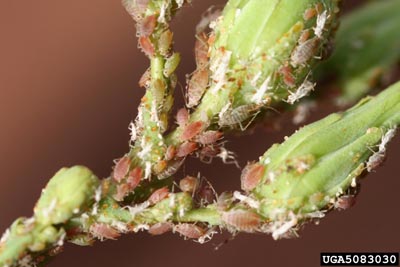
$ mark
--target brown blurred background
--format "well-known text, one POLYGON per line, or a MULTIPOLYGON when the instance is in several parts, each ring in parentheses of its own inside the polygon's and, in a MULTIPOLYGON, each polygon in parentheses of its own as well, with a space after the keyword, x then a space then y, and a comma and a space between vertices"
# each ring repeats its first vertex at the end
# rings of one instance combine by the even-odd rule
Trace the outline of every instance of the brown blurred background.
MULTIPOLYGON (((26 1, 0 1, 0 171, 0 232, 4 231, 16 217, 32 215, 32 208, 46 182, 60 167, 78 164, 86 165, 101 177, 107 177, 111 170, 112 161, 125 153, 128 148, 128 124, 136 115, 136 108, 144 91, 136 85, 140 75, 148 67, 147 59, 138 51, 135 36, 134 23, 121 6, 120 1, 92 0, 56 1, 52 0, 26 1)), ((269 236, 256 234, 241 234, 215 252, 214 245, 224 241, 229 235, 220 235, 206 245, 200 245, 171 234, 153 238, 145 233, 125 236, 117 241, 97 242, 94 247, 81 247, 67 245, 64 252, 55 258, 49 266, 177 266, 318 266, 320 251, 400 251, 399 175, 400 135, 391 144, 385 166, 362 181, 362 190, 358 197, 356 206, 347 211, 330 213, 318 226, 307 225, 298 239, 275 241, 269 236)), ((192 53, 194 30, 202 12, 212 4, 221 5, 226 1, 194 0, 192 5, 179 14, 173 23, 176 39, 176 49, 182 53, 183 62, 179 68, 180 79, 184 82, 184 74, 195 69, 192 53)), ((289 135, 296 127, 290 126, 277 133, 270 134, 257 127, 254 133, 240 138, 230 137, 228 147, 240 154, 239 160, 242 166, 249 160, 258 158, 272 143, 282 141, 284 135, 289 135)), ((217 159, 213 165, 202 164, 190 159, 183 171, 189 174, 195 174, 199 171, 212 181, 218 192, 239 188, 239 171, 231 165, 222 165, 217 159)), ((346 6, 357 4, 362 1, 347 1, 346 6)), ((181 93, 177 89, 177 98, 182 106, 181 93)), ((324 116, 322 111, 317 117, 324 116)))

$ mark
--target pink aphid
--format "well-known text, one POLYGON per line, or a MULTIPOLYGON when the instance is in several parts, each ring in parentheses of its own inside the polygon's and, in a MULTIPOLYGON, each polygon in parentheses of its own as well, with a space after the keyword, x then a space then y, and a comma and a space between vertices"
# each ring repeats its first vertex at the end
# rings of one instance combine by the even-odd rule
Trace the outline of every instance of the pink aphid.
POLYGON ((163 187, 163 188, 158 189, 154 191, 151 195, 148 200, 149 201, 151 205, 153 205, 159 202, 168 197, 169 193, 169 189, 167 187, 163 187))
POLYGON ((206 232, 204 229, 194 224, 184 223, 182 223, 177 225, 173 228, 174 232, 177 232, 187 238, 194 239, 196 239, 202 237, 206 232))
POLYGON ((194 152, 197 148, 197 144, 193 142, 185 142, 178 147, 176 155, 178 157, 185 157, 190 154, 194 152))
POLYGON ((210 204, 214 202, 215 199, 216 201, 216 194, 214 189, 210 183, 204 178, 203 178, 199 186, 198 185, 198 189, 196 192, 196 197, 198 201, 199 201, 201 205, 206 204, 210 204))
POLYGON ((142 36, 140 37, 139 38, 139 44, 144 53, 149 57, 152 57, 154 55, 155 51, 155 49, 149 38, 149 37, 142 36))
POLYGON ((197 139, 198 142, 203 145, 208 145, 216 143, 223 135, 223 133, 219 131, 215 131, 211 130, 209 131, 207 131, 200 134, 199 135, 197 139))
POLYGON ((132 1, 128 0, 124 0, 123 3, 125 7, 128 12, 132 17, 135 21, 140 21, 141 17, 142 19, 142 14, 144 14, 148 6, 148 4, 150 0, 138 0, 132 1))
POLYGON ((113 198, 117 201, 123 201, 124 198, 129 191, 129 189, 130 189, 128 184, 121 184, 117 185, 117 191, 113 196, 113 198))
POLYGON ((161 223, 157 223, 151 226, 150 225, 149 231, 148 229, 149 234, 154 235, 159 235, 163 234, 172 230, 173 226, 173 224, 169 222, 159 222, 161 223))
POLYGON ((258 163, 250 163, 243 169, 241 177, 241 186, 242 190, 247 191, 247 192, 252 190, 258 185, 262 178, 264 174, 265 170, 265 166, 258 163))
POLYGON ((306 19, 306 21, 316 16, 317 14, 317 10, 314 8, 309 8, 304 12, 303 17, 305 21, 306 19))
POLYGON ((185 126, 187 123, 189 119, 189 114, 187 109, 186 108, 182 108, 178 110, 176 117, 177 124, 180 126, 185 126))
POLYGON ((356 201, 356 197, 353 195, 344 195, 340 197, 339 197, 335 203, 334 202, 334 207, 337 209, 345 210, 353 206, 355 206, 354 205, 356 201))
POLYGON ((156 17, 155 15, 151 15, 146 17, 142 20, 141 20, 138 26, 139 35, 142 36, 146 37, 150 36, 153 32, 156 26, 156 21, 157 23, 156 17))
POLYGON ((150 68, 148 68, 143 74, 140 79, 139 82, 139 86, 142 87, 146 88, 146 87, 150 86, 151 79, 151 75, 150 68))
POLYGON ((213 158, 217 156, 221 153, 221 151, 220 147, 216 146, 206 146, 202 148, 198 154, 199 159, 203 162, 209 164, 211 163, 213 158))
POLYGON ((174 158, 176 154, 176 150, 175 146, 171 145, 170 144, 167 148, 165 155, 165 160, 169 161, 173 159, 174 158))
POLYGON ((208 49, 209 49, 207 41, 208 39, 207 35, 203 32, 196 36, 195 49, 195 56, 196 64, 198 68, 202 68, 208 64, 208 49))
POLYGON ((244 210, 230 210, 232 211, 224 212, 222 214, 222 221, 229 226, 233 227, 237 230, 250 233, 258 230, 261 222, 261 219, 259 215, 253 212, 244 210))
POLYGON ((127 179, 127 183, 129 186, 129 188, 130 190, 134 190, 139 184, 142 178, 143 170, 139 167, 137 167, 130 171, 127 179))
POLYGON ((192 193, 195 191, 198 185, 198 179, 194 177, 190 176, 187 176, 180 180, 179 185, 180 188, 183 192, 192 193))
POLYGON ((106 224, 102 223, 95 223, 90 226, 89 230, 92 235, 102 241, 105 239, 115 239, 120 236, 120 234, 117 230, 106 224))
POLYGON ((209 72, 207 68, 202 68, 204 69, 198 69, 194 72, 192 76, 188 82, 187 89, 187 106, 190 108, 198 105, 200 100, 204 93, 208 85, 209 79, 209 72))
POLYGON ((291 88, 295 86, 295 79, 293 75, 292 74, 292 69, 288 66, 284 66, 279 69, 279 73, 281 73, 283 77, 283 81, 287 86, 291 88))
POLYGON ((116 165, 113 172, 113 177, 117 182, 121 182, 121 181, 126 175, 128 173, 131 162, 131 159, 127 156, 125 156, 120 159, 119 160, 116 165))
POLYGON ((190 140, 197 135, 202 131, 204 126, 204 122, 200 121, 196 121, 191 123, 184 128, 180 138, 182 140, 180 141, 185 141, 190 140))

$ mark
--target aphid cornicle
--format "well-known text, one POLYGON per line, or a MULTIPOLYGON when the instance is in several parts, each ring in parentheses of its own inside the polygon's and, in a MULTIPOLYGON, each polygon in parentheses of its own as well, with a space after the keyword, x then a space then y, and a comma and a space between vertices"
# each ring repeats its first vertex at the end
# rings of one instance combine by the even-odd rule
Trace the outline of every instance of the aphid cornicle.
POLYGON ((265 166, 261 164, 257 163, 250 163, 243 169, 241 177, 241 186, 242 190, 247 191, 247 192, 252 190, 258 185, 262 178, 264 174, 265 170, 265 166))
POLYGON ((207 68, 201 68, 203 69, 198 69, 194 72, 192 76, 188 82, 187 89, 187 107, 191 108, 196 106, 198 105, 200 100, 204 93, 207 88, 209 80, 209 72, 207 68))
POLYGON ((176 232, 177 232, 187 238, 194 239, 196 239, 202 237, 207 232, 202 228, 194 224, 185 223, 181 223, 179 224, 174 226, 173 231, 176 232))
POLYGON ((318 49, 320 42, 319 38, 314 37, 314 38, 308 40, 302 43, 299 43, 293 50, 291 54, 291 63, 293 67, 296 67, 300 65, 305 65, 316 53, 318 49))
POLYGON ((166 187, 162 187, 162 188, 155 190, 150 196, 148 200, 151 205, 153 205, 168 197, 169 193, 169 189, 166 187))
POLYGON ((233 227, 236 231, 237 230, 250 233, 258 230, 261 223, 261 219, 259 215, 253 212, 244 210, 230 210, 230 211, 222 213, 222 221, 229 226, 233 227))
POLYGON ((117 230, 106 224, 102 223, 95 223, 90 226, 89 230, 92 235, 102 241, 105 239, 115 239, 120 236, 120 234, 117 230))
POLYGON ((159 222, 161 223, 157 223, 151 226, 150 225, 149 231, 148 229, 149 234, 154 235, 159 235, 163 234, 172 230, 173 226, 173 224, 169 222, 159 222))
POLYGON ((180 140, 183 141, 191 140, 193 138, 201 132, 204 126, 204 122, 200 121, 196 121, 191 123, 184 128, 180 137, 180 140))
POLYGON ((118 182, 120 182, 126 175, 128 173, 131 161, 131 159, 127 156, 125 156, 118 160, 118 161, 114 169, 113 174, 113 178, 118 182))

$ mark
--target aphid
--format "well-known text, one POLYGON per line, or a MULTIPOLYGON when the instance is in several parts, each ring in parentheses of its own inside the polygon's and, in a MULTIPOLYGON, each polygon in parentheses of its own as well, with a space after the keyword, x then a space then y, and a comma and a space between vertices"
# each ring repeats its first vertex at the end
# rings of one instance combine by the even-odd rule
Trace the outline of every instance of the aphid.
POLYGON ((196 199, 199 201, 201 206, 205 204, 210 204, 214 202, 214 200, 216 200, 217 195, 214 189, 210 183, 203 177, 200 182, 200 183, 196 192, 196 199))
POLYGON ((295 92, 290 92, 290 94, 287 99, 286 102, 290 104, 294 104, 297 101, 303 97, 308 95, 312 90, 314 90, 315 85, 316 84, 311 82, 306 79, 298 88, 295 92))
POLYGON ((120 159, 119 160, 116 165, 113 172, 113 178, 118 182, 120 182, 126 175, 128 173, 131 161, 131 159, 127 156, 125 156, 120 159))
POLYGON ((208 58, 208 51, 209 49, 207 41, 207 35, 203 32, 198 35, 196 35, 195 48, 194 50, 195 54, 196 67, 200 69, 205 67, 208 63, 209 59, 208 58))
POLYGON ((304 20, 307 20, 305 21, 309 20, 317 15, 317 10, 314 8, 309 8, 304 12, 303 16, 304 20))
POLYGON ((386 153, 381 153, 377 152, 370 156, 366 164, 367 170, 369 172, 371 172, 381 165, 384 161, 386 157, 385 154, 386 153))
POLYGON ((186 108, 182 108, 178 110, 176 117, 177 124, 182 127, 186 125, 189 119, 189 114, 187 109, 186 108))
POLYGON ((207 68, 202 68, 204 69, 198 69, 194 72, 192 76, 188 82, 187 89, 187 107, 191 108, 198 105, 200 100, 204 93, 207 88, 207 87, 209 80, 209 72, 207 68))
POLYGON ((204 145, 208 145, 216 143, 223 135, 223 133, 219 131, 215 131, 211 130, 210 131, 206 131, 198 135, 197 140, 200 144, 204 145))
POLYGON ((193 142, 184 142, 184 143, 180 145, 177 149, 176 157, 185 157, 193 152, 197 149, 197 144, 193 142))
POLYGON ((117 191, 113 196, 113 198, 117 201, 123 201, 124 198, 129 191, 129 185, 127 184, 120 184, 118 185, 117 186, 117 191))
POLYGON ((139 35, 145 37, 149 37, 153 32, 156 26, 156 16, 154 15, 149 15, 151 16, 147 16, 138 23, 138 29, 139 35))
POLYGON ((154 235, 159 235, 163 234, 172 230, 173 226, 173 224, 169 222, 159 222, 161 223, 157 223, 151 226, 150 225, 149 231, 148 229, 149 234, 154 235))
POLYGON ((295 67, 301 65, 305 65, 315 54, 318 48, 320 41, 318 38, 313 38, 308 40, 303 43, 299 43, 293 50, 291 54, 291 63, 293 67, 295 67))
POLYGON ((325 10, 322 14, 318 14, 316 22, 316 27, 312 29, 314 29, 314 33, 318 38, 322 38, 322 34, 325 27, 326 22, 329 17, 327 13, 327 10, 325 10))
POLYGON ((198 179, 192 176, 187 176, 180 180, 179 185, 179 186, 182 191, 183 192, 192 193, 197 189, 198 185, 198 179))
POLYGON ((305 42, 309 39, 310 35, 310 30, 307 29, 307 30, 302 31, 301 35, 300 36, 298 41, 300 44, 305 42))
POLYGON ((219 147, 217 146, 206 146, 202 148, 201 149, 197 155, 202 162, 208 164, 210 164, 211 163, 213 158, 217 156, 221 151, 219 147))
POLYGON ((177 232, 187 238, 193 239, 197 239, 203 236, 206 232, 204 229, 194 224, 185 223, 181 223, 176 225, 175 225, 173 229, 174 232, 177 232))
POLYGON ((155 174, 158 174, 162 172, 166 169, 167 165, 167 161, 163 160, 161 160, 159 161, 153 165, 153 170, 155 174))
POLYGON ((256 231, 260 228, 261 219, 259 215, 253 212, 244 210, 230 210, 230 211, 222 213, 222 221, 229 226, 233 227, 236 230, 251 233, 256 231))
POLYGON ((280 68, 278 72, 283 75, 283 81, 285 84, 286 85, 291 88, 295 86, 296 85, 296 81, 292 73, 292 70, 290 66, 284 66, 280 68))
POLYGON ((149 87, 150 85, 151 79, 151 75, 150 68, 148 68, 143 74, 140 79, 139 82, 139 86, 145 88, 149 87))
POLYGON ((241 186, 242 190, 248 192, 252 190, 258 185, 262 178, 264 174, 265 170, 265 166, 261 164, 257 163, 248 163, 244 169, 243 169, 241 177, 241 186))
POLYGON ((143 172, 142 168, 138 167, 136 167, 131 171, 130 171, 127 179, 126 180, 130 190, 134 190, 139 184, 142 178, 143 172))
POLYGON ((251 123, 259 112, 260 104, 246 104, 248 105, 243 105, 233 109, 229 109, 224 112, 221 111, 220 115, 219 113, 219 119, 218 123, 220 127, 230 126, 234 126, 239 125, 242 131, 244 131, 251 123), (243 127, 242 123, 251 116, 253 116, 253 118, 244 126, 243 127))
POLYGON ((176 150, 175 146, 171 145, 170 144, 167 148, 167 149, 165 153, 165 160, 168 161, 172 160, 175 156, 176 154, 176 150))
POLYGON ((166 59, 163 72, 164 76, 168 78, 176 69, 180 62, 181 58, 179 53, 173 53, 171 56, 166 59))
POLYGON ((344 195, 340 197, 339 197, 334 204, 334 207, 337 209, 345 210, 353 206, 355 206, 354 205, 356 201, 356 197, 353 195, 344 195))
POLYGON ((161 33, 160 37, 158 41, 158 49, 161 55, 163 56, 167 56, 169 53, 171 46, 173 38, 173 33, 169 30, 167 30, 162 33, 161 33))
POLYGON ((102 241, 105 239, 115 239, 120 236, 120 234, 117 230, 106 224, 102 223, 95 223, 90 226, 89 230, 92 235, 102 241))
POLYGON ((148 6, 148 4, 150 0, 133 0, 135 1, 129 0, 123 0, 123 4, 128 12, 132 17, 135 21, 140 21, 142 17, 142 14, 144 14, 148 6))
POLYGON ((184 128, 181 134, 180 139, 181 141, 185 141, 190 140, 201 132, 204 126, 204 122, 200 121, 196 121, 191 123, 184 128))
POLYGON ((148 200, 151 206, 159 202, 168 197, 169 193, 169 191, 168 187, 162 187, 162 188, 155 190, 150 196, 148 200))
POLYGON ((157 175, 158 179, 162 179, 161 180, 169 177, 176 173, 177 171, 183 163, 184 161, 184 159, 179 160, 171 161, 170 163, 165 170, 161 173, 157 175))
POLYGON ((148 57, 153 57, 155 52, 155 49, 149 38, 149 37, 140 36, 139 39, 139 43, 140 47, 143 51, 148 57))
POLYGON ((153 95, 155 99, 156 103, 162 103, 164 99, 165 90, 166 88, 166 84, 164 80, 160 79, 155 79, 153 83, 154 90, 152 90, 153 95))

